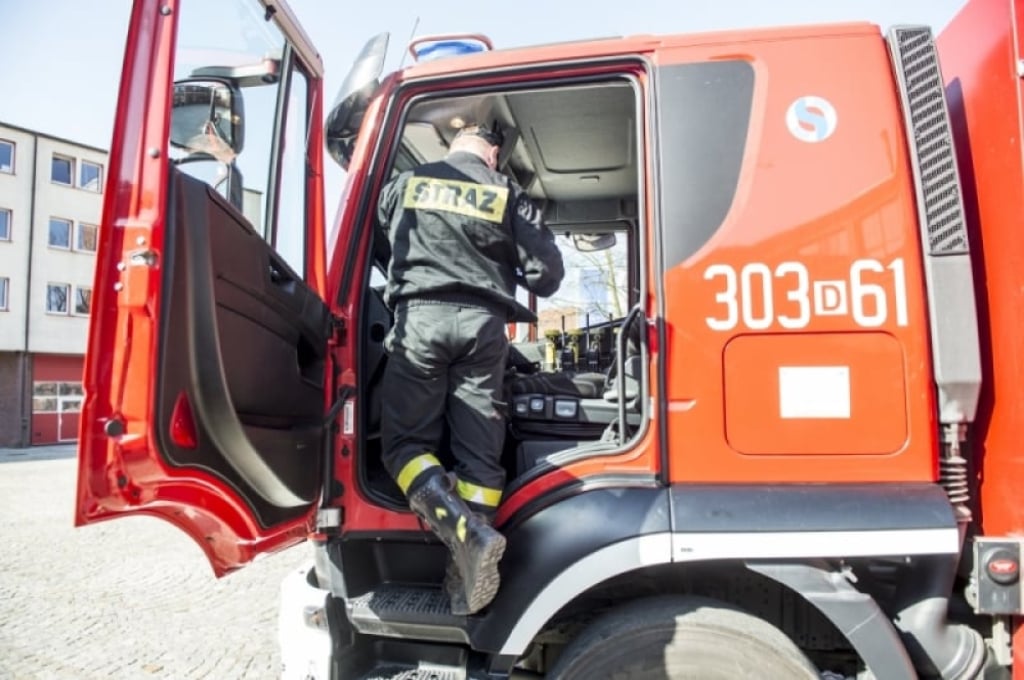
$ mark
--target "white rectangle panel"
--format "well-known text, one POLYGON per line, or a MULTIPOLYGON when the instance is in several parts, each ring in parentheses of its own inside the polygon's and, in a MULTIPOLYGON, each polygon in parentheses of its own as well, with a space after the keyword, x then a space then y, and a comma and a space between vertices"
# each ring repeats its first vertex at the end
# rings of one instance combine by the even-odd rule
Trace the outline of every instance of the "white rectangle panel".
POLYGON ((850 407, 850 366, 781 366, 779 370, 779 391, 780 417, 784 419, 847 419, 851 418, 850 407))

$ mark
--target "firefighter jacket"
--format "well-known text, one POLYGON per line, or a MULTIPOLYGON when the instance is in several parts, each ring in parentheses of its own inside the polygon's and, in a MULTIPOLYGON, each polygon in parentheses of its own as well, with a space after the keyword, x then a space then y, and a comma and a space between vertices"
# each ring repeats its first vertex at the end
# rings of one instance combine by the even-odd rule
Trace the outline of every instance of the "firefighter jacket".
POLYGON ((508 309, 510 318, 520 318, 516 312, 523 308, 515 302, 516 283, 544 298, 556 292, 564 275, 562 258, 551 231, 544 225, 541 212, 518 185, 504 175, 489 168, 483 160, 469 152, 453 152, 443 161, 425 164, 399 175, 384 188, 378 204, 378 216, 391 244, 391 259, 385 299, 392 310, 400 299, 457 295, 479 299, 508 309))

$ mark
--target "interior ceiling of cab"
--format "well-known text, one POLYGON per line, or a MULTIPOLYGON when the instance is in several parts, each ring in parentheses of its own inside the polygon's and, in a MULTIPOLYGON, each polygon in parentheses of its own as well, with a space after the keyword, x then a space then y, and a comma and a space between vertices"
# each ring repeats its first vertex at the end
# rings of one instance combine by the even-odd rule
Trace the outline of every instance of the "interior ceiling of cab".
POLYGON ((557 203, 635 197, 637 190, 637 123, 634 91, 627 82, 598 84, 426 101, 415 106, 410 112, 405 134, 405 142, 422 161, 440 160, 445 154, 448 145, 462 124, 479 120, 486 122, 497 120, 506 133, 506 144, 502 151, 505 167, 535 199, 557 203))

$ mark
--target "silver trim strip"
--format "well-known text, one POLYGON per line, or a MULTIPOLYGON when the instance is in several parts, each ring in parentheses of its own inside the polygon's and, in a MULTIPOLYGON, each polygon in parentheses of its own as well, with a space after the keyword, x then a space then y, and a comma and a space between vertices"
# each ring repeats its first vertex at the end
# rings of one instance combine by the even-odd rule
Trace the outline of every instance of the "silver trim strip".
POLYGON ((949 528, 867 531, 845 531, 714 533, 677 533, 673 535, 673 560, 680 562, 719 559, 739 559, 855 557, 871 557, 946 554, 959 554, 959 535, 956 527, 949 528))

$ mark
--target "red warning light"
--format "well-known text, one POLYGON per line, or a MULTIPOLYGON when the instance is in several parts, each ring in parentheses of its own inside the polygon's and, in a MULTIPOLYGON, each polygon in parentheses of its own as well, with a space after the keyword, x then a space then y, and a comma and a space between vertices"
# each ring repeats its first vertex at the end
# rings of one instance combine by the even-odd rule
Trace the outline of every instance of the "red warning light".
POLYGON ((988 566, 990 573, 1005 575, 1016 574, 1019 568, 1018 564, 1012 560, 1008 559, 995 559, 990 562, 988 566))
POLYGON ((196 449, 198 445, 195 425, 191 407, 188 399, 185 393, 181 393, 175 403, 172 413, 170 424, 170 439, 176 446, 186 449, 196 449))

